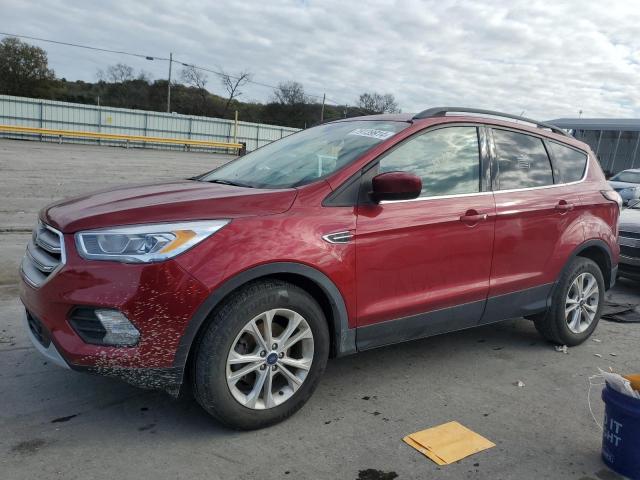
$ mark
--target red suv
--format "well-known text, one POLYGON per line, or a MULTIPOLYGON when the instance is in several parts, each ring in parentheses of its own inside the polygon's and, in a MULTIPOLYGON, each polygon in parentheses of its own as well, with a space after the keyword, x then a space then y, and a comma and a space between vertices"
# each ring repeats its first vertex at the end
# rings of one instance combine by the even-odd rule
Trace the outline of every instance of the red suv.
POLYGON ((413 115, 383 115, 341 120, 301 131, 264 147, 197 178, 104 191, 57 203, 43 209, 22 263, 20 295, 25 307, 29 334, 37 349, 61 366, 118 377, 140 386, 163 389, 177 396, 182 384, 191 384, 194 397, 210 414, 229 426, 245 429, 262 427, 283 420, 301 407, 314 391, 329 357, 523 316, 533 320, 542 336, 557 344, 578 345, 590 336, 598 323, 605 291, 615 282, 619 251, 616 237, 620 198, 609 186, 590 148, 548 124, 494 112, 454 108, 435 108, 413 115))

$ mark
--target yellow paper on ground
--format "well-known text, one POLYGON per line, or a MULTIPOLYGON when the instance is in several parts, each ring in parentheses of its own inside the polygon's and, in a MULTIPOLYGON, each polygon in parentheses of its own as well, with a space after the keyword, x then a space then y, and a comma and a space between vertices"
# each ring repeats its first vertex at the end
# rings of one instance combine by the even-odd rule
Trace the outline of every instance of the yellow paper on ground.
POLYGON ((495 446, 495 444, 487 439, 465 427, 457 422, 453 421, 431 428, 413 433, 403 438, 403 441, 425 455, 439 465, 446 465, 457 461, 470 455, 495 446))

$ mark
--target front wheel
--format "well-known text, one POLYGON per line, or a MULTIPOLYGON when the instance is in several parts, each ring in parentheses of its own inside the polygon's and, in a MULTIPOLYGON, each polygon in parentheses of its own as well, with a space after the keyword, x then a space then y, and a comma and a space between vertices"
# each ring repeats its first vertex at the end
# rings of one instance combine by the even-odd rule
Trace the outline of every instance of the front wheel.
POLYGON ((605 287, 602 273, 598 265, 588 258, 576 257, 562 275, 555 289, 550 309, 544 314, 534 319, 535 327, 543 337, 552 342, 563 345, 574 346, 583 343, 594 331, 598 323, 603 308, 605 287))
POLYGON ((257 429, 282 421, 302 407, 314 391, 325 368, 329 350, 329 334, 324 314, 317 303, 307 292, 292 284, 278 280, 266 280, 252 283, 231 295, 213 315, 198 345, 193 366, 194 393, 197 400, 207 412, 226 425, 237 429, 257 429))

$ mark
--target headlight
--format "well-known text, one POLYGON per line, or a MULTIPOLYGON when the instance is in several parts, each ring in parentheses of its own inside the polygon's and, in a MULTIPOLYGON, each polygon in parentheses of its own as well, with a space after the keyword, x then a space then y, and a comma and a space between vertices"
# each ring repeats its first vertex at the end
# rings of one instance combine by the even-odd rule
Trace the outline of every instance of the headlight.
POLYGON ((213 220, 205 221, 129 226, 80 232, 75 235, 75 239, 78 252, 84 259, 99 260, 108 260, 129 263, 146 263, 166 260, 174 257, 194 246, 225 226, 230 220, 213 220))

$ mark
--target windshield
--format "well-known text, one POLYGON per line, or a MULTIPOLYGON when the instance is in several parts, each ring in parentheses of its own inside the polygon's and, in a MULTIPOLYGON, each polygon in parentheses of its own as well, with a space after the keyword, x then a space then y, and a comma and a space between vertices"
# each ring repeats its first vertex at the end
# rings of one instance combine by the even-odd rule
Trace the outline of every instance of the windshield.
POLYGON ((372 148, 409 126, 408 122, 390 121, 348 121, 327 124, 301 131, 258 149, 199 178, 200 181, 205 181, 259 188, 288 188, 304 185, 331 174, 347 165, 372 148))
POLYGON ((612 181, 624 182, 629 183, 640 183, 640 172, 627 171, 623 171, 611 178, 612 181))

